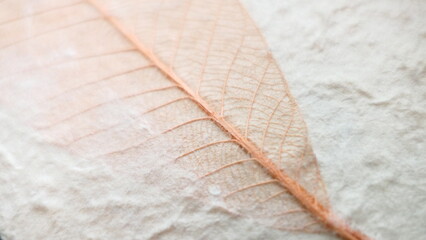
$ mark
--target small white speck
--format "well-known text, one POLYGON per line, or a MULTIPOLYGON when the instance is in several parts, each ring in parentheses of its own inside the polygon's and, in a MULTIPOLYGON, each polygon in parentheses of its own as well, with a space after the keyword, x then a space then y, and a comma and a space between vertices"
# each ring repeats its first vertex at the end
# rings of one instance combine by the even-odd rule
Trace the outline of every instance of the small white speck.
POLYGON ((221 194, 221 190, 220 186, 216 185, 210 185, 208 188, 209 193, 216 196, 221 194))
POLYGON ((65 57, 66 56, 72 57, 77 55, 77 53, 74 48, 67 48, 64 53, 65 53, 65 57))

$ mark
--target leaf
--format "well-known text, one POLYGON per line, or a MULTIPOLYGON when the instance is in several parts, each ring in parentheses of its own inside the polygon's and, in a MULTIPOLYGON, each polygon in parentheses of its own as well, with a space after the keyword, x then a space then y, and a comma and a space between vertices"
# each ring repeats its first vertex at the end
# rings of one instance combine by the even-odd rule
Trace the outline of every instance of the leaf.
POLYGON ((202 0, 132 1, 94 0, 30 1, 0 1, 0 51, 1 103, 22 117, 51 141, 81 156, 113 162, 131 161, 149 153, 158 141, 175 142, 164 150, 179 165, 195 173, 202 187, 198 195, 205 199, 211 194, 225 202, 229 211, 254 218, 262 223, 278 229, 314 232, 334 231, 345 239, 368 239, 365 235, 351 228, 332 213, 320 175, 318 165, 310 145, 305 124, 280 70, 269 52, 266 43, 240 3, 234 0, 202 0))

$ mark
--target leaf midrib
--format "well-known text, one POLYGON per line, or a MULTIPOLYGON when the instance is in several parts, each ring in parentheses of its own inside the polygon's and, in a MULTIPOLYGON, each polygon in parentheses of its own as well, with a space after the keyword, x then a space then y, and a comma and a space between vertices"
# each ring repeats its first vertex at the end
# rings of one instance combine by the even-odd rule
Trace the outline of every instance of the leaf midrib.
POLYGON ((200 95, 196 93, 163 62, 148 48, 140 42, 138 38, 113 16, 109 15, 107 10, 95 0, 85 0, 91 5, 101 14, 103 18, 115 27, 120 34, 135 46, 138 51, 148 59, 165 75, 180 88, 183 92, 187 94, 193 102, 199 106, 202 111, 206 113, 217 126, 230 135, 234 142, 239 145, 252 157, 282 186, 287 189, 290 194, 297 199, 300 204, 307 209, 310 213, 316 217, 327 227, 334 231, 343 238, 350 239, 370 239, 362 233, 352 229, 342 220, 338 219, 330 210, 319 203, 316 197, 311 194, 302 186, 290 177, 274 163, 252 142, 243 135, 233 126, 225 120, 224 116, 217 114, 200 95))

